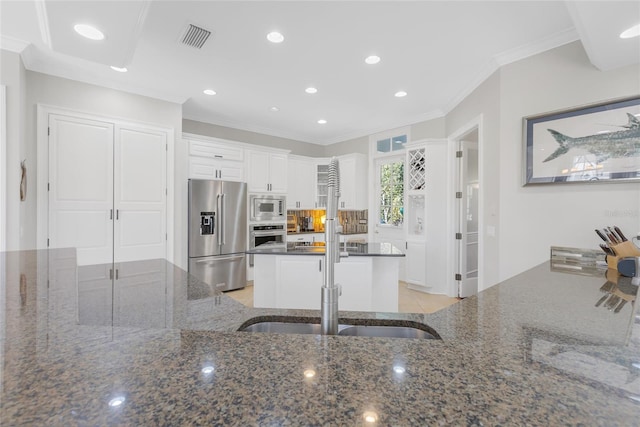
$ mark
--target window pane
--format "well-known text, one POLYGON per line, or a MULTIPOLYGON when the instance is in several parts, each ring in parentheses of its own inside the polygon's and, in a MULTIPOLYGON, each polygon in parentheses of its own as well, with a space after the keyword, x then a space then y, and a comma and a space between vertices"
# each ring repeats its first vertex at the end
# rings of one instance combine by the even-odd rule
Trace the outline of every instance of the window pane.
POLYGON ((381 224, 400 226, 403 222, 404 182, 403 184, 404 164, 403 160, 391 163, 383 164, 379 166, 380 175, 379 190, 380 188, 379 201, 379 220, 381 224))
POLYGON ((393 137, 391 143, 391 147, 392 151, 403 150, 404 150, 406 142, 407 142, 407 137, 406 135, 403 135, 399 136, 393 137))
POLYGON ((381 140, 377 141, 377 150, 379 153, 383 153, 390 152, 391 150, 390 146, 391 140, 388 138, 381 140))

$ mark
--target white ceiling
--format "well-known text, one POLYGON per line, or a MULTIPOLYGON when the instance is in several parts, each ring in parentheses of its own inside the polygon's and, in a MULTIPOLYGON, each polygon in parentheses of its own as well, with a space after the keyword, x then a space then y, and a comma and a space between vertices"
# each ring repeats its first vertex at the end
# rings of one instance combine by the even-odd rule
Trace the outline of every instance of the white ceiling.
POLYGON ((329 144, 444 115, 500 66, 581 38, 592 64, 604 70, 640 63, 640 38, 620 40, 618 34, 640 20, 640 1, 495 1, 353 1, 255 1, 97 1, 0 1, 0 48, 20 52, 27 69, 180 103, 185 118, 321 144, 329 144), (213 32, 201 50, 178 42, 188 24, 194 24, 213 32), (78 22, 92 23, 107 35, 103 42, 90 41, 77 36, 71 27, 78 22), (283 33, 286 39, 280 45, 268 42, 265 35, 274 29, 283 33), (378 65, 365 65, 364 58, 374 53, 383 59, 378 65), (129 73, 117 73, 106 65, 127 66, 129 73), (314 85, 319 92, 309 96, 303 89, 314 85), (409 93, 404 99, 393 96, 400 89, 409 93), (201 92, 209 87, 218 93, 209 97, 201 92), (317 119, 326 119, 328 124, 317 124, 317 119))

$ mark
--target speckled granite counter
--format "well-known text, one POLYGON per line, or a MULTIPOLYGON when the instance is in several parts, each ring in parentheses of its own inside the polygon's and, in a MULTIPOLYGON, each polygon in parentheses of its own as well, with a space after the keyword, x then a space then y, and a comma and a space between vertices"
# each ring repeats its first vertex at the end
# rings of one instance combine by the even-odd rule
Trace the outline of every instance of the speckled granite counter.
POLYGON ((118 264, 118 280, 109 280, 111 266, 76 267, 73 250, 53 250, 0 253, 0 425, 375 425, 599 425, 608 426, 637 425, 640 414, 640 322, 635 314, 636 287, 612 275, 585 276, 551 271, 548 262, 432 315, 341 312, 342 319, 355 318, 411 320, 429 325, 442 336, 442 341, 306 335, 283 335, 235 332, 240 325, 251 317, 273 315, 318 316, 316 311, 249 309, 209 288, 163 260, 118 264), (596 304, 607 291, 630 300, 618 313, 596 304), (364 413, 378 419, 376 423, 366 423, 364 413), (314 370, 314 377, 304 377, 305 370, 314 370))

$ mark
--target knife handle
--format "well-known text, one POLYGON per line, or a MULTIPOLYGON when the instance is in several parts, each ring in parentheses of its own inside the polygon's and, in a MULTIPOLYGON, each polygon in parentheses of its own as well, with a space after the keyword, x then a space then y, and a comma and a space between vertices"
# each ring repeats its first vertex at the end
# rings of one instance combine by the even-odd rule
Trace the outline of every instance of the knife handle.
POLYGON ((622 240, 623 242, 628 240, 621 231, 619 227, 615 226, 614 225, 614 229, 618 235, 622 240))
POLYGON ((605 236, 600 230, 596 229, 595 230, 596 234, 604 241, 607 243, 610 243, 609 239, 606 237, 605 236))

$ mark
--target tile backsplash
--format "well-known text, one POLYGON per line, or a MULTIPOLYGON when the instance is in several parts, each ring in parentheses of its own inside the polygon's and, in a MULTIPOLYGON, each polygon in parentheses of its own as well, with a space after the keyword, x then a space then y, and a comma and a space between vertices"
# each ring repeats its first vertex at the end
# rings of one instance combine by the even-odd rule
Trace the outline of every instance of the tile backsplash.
MULTIPOLYGON (((300 231, 305 231, 324 232, 324 225, 323 221, 327 212, 323 208, 316 210, 287 210, 287 216, 295 216, 296 225, 300 227, 300 231), (313 229, 304 226, 311 223, 313 224, 313 229), (305 220, 305 218, 313 218, 310 220, 305 220)), ((340 210, 338 213, 339 220, 343 228, 343 234, 363 234, 368 232, 368 210, 340 210)))

